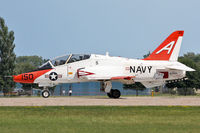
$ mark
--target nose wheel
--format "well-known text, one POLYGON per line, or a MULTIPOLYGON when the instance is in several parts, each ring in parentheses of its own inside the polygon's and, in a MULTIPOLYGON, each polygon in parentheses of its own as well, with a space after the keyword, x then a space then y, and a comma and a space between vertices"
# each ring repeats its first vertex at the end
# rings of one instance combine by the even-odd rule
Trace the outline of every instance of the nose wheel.
POLYGON ((116 99, 120 97, 121 96, 121 92, 119 90, 115 89, 111 89, 110 93, 107 93, 107 95, 109 98, 113 98, 116 99))
POLYGON ((48 98, 50 96, 50 92, 48 90, 44 90, 42 93, 43 98, 48 98))

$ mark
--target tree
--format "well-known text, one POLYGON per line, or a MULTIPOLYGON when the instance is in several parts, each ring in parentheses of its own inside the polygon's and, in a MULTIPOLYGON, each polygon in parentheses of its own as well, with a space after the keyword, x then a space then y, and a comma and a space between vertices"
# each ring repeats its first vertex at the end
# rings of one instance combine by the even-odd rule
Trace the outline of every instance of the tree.
POLYGON ((3 87, 2 86, 4 81, 3 80, 1 76, 0 77, 0 91, 1 91, 3 87))
POLYGON ((147 58, 151 53, 150 52, 150 50, 147 54, 143 55, 143 58, 147 58))
POLYGON ((16 58, 16 66, 15 70, 16 74, 19 74, 28 72, 32 71, 36 69, 46 61, 47 60, 43 60, 42 57, 36 56, 20 56, 16 58))
POLYGON ((14 52, 15 45, 14 42, 15 37, 14 36, 14 32, 12 31, 8 31, 8 28, 5 23, 4 19, 0 17, 0 86, 2 90, 3 88, 4 95, 7 91, 8 93, 11 89, 11 88, 15 86, 15 84, 12 79, 7 77, 10 76, 14 75, 15 61, 16 56, 14 52))

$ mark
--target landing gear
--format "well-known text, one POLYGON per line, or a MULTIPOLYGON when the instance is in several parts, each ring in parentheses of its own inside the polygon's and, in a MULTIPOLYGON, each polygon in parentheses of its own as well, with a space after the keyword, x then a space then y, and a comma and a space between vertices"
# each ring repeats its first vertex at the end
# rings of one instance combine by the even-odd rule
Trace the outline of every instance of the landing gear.
POLYGON ((109 98, 113 98, 112 97, 111 93, 107 93, 107 95, 109 98))
POLYGON ((121 95, 120 91, 116 89, 113 90, 112 88, 111 91, 112 98, 119 98, 121 95))
POLYGON ((43 98, 48 98, 50 96, 50 92, 48 90, 44 90, 43 92, 42 90, 42 94, 43 98))
POLYGON ((107 95, 109 98, 113 98, 116 99, 120 97, 121 95, 120 91, 116 89, 111 89, 110 93, 107 93, 107 95))
POLYGON ((120 97, 121 95, 120 91, 116 89, 110 89, 112 88, 112 84, 111 81, 106 81, 101 83, 104 83, 102 85, 102 89, 106 92, 108 97, 111 98, 115 98, 116 99, 120 97))

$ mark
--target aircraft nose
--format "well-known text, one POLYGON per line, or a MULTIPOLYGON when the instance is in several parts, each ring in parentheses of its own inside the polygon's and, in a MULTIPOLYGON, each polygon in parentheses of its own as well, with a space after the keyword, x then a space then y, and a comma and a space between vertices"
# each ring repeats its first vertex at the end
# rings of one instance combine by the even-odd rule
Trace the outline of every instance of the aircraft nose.
POLYGON ((33 71, 33 72, 18 74, 20 75, 13 75, 13 78, 14 82, 25 83, 34 83, 35 79, 43 75, 53 69, 46 69, 48 70, 33 71))
POLYGON ((14 82, 25 83, 33 83, 34 79, 34 74, 32 73, 22 73, 24 74, 14 75, 13 76, 13 80, 14 82))
POLYGON ((22 82, 22 74, 18 74, 20 75, 13 75, 13 81, 16 82, 22 82))

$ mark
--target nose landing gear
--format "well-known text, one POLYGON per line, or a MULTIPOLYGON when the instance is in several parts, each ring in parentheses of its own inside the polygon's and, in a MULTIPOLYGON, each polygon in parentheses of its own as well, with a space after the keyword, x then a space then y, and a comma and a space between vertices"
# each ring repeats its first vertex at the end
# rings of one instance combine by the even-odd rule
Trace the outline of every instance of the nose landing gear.
POLYGON ((42 90, 42 94, 43 98, 48 98, 50 96, 50 92, 48 90, 44 90, 43 92, 42 90))

